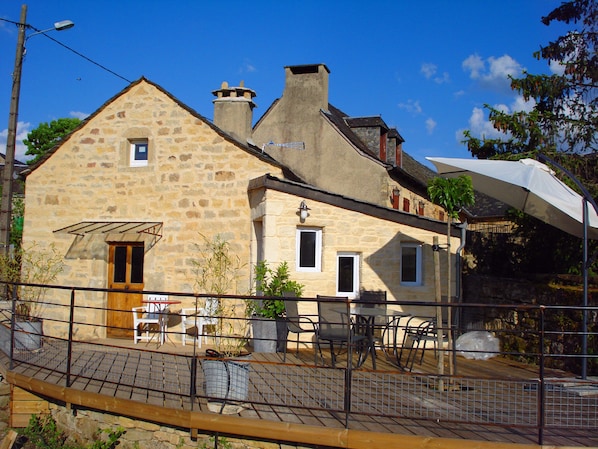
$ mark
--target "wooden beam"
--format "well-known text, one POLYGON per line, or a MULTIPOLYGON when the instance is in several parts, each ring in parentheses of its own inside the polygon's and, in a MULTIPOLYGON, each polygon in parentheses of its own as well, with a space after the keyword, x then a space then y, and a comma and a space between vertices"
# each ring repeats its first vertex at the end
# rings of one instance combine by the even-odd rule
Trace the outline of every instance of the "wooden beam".
POLYGON ((437 449, 556 449, 558 446, 541 446, 533 444, 522 444, 478 441, 385 433, 348 429, 328 428, 301 424, 267 421, 267 424, 263 421, 235 416, 167 408, 90 392, 76 390, 49 383, 13 372, 7 372, 6 378, 8 382, 19 387, 65 403, 70 403, 82 407, 176 427, 190 429, 192 435, 198 430, 207 433, 217 432, 228 435, 265 440, 275 440, 298 443, 341 448, 358 449, 366 447, 370 449, 437 449))

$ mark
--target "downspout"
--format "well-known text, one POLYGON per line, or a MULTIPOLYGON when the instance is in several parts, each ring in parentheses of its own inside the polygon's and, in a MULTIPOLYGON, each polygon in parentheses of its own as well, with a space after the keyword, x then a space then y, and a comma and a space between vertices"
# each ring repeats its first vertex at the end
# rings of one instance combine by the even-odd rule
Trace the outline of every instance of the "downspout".
POLYGON ((466 219, 464 222, 456 224, 454 225, 461 230, 461 235, 460 239, 461 241, 460 245, 456 250, 456 272, 458 275, 456 278, 456 298, 457 302, 461 302, 461 269, 462 263, 461 252, 464 248, 466 244, 466 236, 467 226, 468 224, 466 219))
MULTIPOLYGON (((454 225, 461 230, 460 245, 456 250, 456 292, 455 302, 460 305, 462 301, 461 289, 462 267, 462 262, 461 251, 465 248, 466 242, 467 220, 462 221, 464 222, 454 225)), ((460 329, 462 320, 463 308, 458 307, 457 313, 453 315, 455 319, 455 329, 460 329)), ((451 355, 453 359, 454 374, 457 375, 456 350, 455 343, 456 339, 454 334, 452 341, 453 345, 451 355)))

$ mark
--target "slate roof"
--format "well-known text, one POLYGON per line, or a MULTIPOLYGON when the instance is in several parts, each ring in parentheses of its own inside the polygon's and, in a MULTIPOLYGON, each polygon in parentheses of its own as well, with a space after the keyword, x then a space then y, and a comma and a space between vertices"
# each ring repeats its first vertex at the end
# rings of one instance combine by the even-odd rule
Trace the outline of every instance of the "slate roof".
MULTIPOLYGON (((322 111, 337 128, 356 148, 372 157, 380 160, 377 154, 370 150, 364 142, 353 132, 352 127, 380 127, 388 130, 389 136, 398 138, 400 143, 405 141, 395 128, 389 128, 380 116, 362 117, 351 117, 329 103, 329 111, 322 111)), ((436 172, 416 160, 403 150, 401 166, 389 166, 388 170, 390 177, 406 187, 424 197, 428 197, 427 192, 427 187, 430 180, 437 176, 436 172)), ((504 217, 509 206, 501 202, 479 192, 475 192, 475 204, 464 211, 470 222, 504 217)))

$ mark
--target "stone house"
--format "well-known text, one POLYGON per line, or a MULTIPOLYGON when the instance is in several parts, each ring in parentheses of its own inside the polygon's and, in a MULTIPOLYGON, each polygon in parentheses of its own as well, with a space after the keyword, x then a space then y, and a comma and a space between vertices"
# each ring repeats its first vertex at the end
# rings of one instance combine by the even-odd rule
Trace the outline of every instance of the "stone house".
MULTIPOLYGON (((242 86, 230 89, 226 84, 214 92, 214 124, 147 79, 142 77, 111 98, 32 168, 27 175, 23 245, 54 245, 64 257, 65 268, 56 283, 82 287, 174 292, 195 292, 194 261, 199 260, 202 241, 221 234, 244 264, 235 293, 246 294, 251 290, 253 265, 262 258, 273 264, 288 261, 292 277, 305 285, 304 296, 313 297, 319 294, 357 296, 360 289, 386 289, 389 299, 434 301, 434 274, 431 245, 435 236, 446 242, 446 223, 423 215, 396 210, 386 196, 390 185, 407 195, 405 186, 393 180, 393 167, 361 146, 354 160, 347 160, 347 173, 353 172, 352 182, 329 183, 330 174, 326 175, 310 162, 308 167, 263 143, 276 102, 257 125, 250 137, 254 92, 242 86), (303 202, 309 209, 309 215, 303 220, 298 209, 303 202), (362 175, 372 179, 371 183, 361 182, 362 175)), ((130 314, 118 312, 140 304, 140 294, 86 292, 86 305, 110 309, 106 315, 90 309, 85 322, 109 326, 108 336, 125 337, 132 326, 130 314)), ((53 292, 53 301, 69 304, 69 292, 53 292)), ((335 139, 347 139, 346 135, 330 136, 322 130, 323 148, 335 139)), ((63 335, 65 328, 49 323, 44 332, 63 335)), ((309 154, 317 143, 312 137, 297 154, 309 154)), ((281 132, 268 138, 280 142, 296 137, 281 132)), ((383 128, 381 121, 367 121, 367 127, 383 128)), ((387 135, 400 147, 399 136, 387 130, 387 135)), ((458 233, 453 234, 451 249, 459 246, 458 233)), ((406 159, 396 149, 394 161, 406 159)), ((58 312, 48 309, 48 316, 58 312)))

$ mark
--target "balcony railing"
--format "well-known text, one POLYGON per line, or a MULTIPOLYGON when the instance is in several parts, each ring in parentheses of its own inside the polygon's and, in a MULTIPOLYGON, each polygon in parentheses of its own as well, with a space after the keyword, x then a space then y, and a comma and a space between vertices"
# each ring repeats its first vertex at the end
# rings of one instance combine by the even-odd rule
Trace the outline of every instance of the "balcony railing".
MULTIPOLYGON (((448 423, 495 427, 530 432, 539 444, 548 444, 553 432, 595 432, 598 427, 598 384, 595 380, 598 365, 596 324, 590 325, 588 335, 582 336, 575 329, 547 327, 582 315, 582 308, 508 305, 426 303, 399 301, 373 303, 388 310, 373 322, 359 325, 361 304, 338 301, 338 324, 349 323, 346 344, 336 344, 332 353, 327 342, 315 347, 312 333, 300 334, 299 351, 295 333, 285 337, 286 354, 253 353, 247 360, 236 353, 233 361, 217 367, 223 361, 209 349, 242 347, 235 342, 255 343, 250 324, 259 320, 243 312, 250 302, 264 298, 232 295, 217 297, 220 307, 205 315, 206 300, 214 295, 173 292, 138 292, 28 284, 32 288, 46 289, 42 308, 43 331, 24 328, 17 315, 19 300, 15 300, 16 285, 10 284, 11 297, 3 303, 2 350, 9 361, 9 370, 35 378, 41 377, 60 386, 176 409, 217 413, 229 412, 280 422, 309 421, 322 412, 347 429, 380 417, 399 425, 406 420, 424 423, 448 423), (145 326, 152 339, 134 344, 132 307, 106 307, 110 294, 139 295, 137 304, 154 293, 168 297, 168 307, 158 313, 159 322, 145 326), (186 346, 182 346, 182 308, 198 312, 189 315, 214 319, 216 324, 186 327, 186 346), (223 368, 224 393, 208 384, 209 372, 223 368), (460 337, 474 331, 482 331, 468 348, 457 347, 460 337), (589 379, 579 379, 574 370, 583 363, 590 365, 589 379), (582 337, 589 339, 590 354, 579 354, 582 337), (479 336, 498 340, 498 349, 490 349, 479 336), (434 325, 425 333, 416 334, 427 320, 434 325), (453 320, 448 324, 444 318, 451 307, 453 320)), ((331 298, 297 298, 300 316, 318 324, 318 303, 331 298)), ((596 316, 598 308, 590 306, 588 316, 596 316)))

